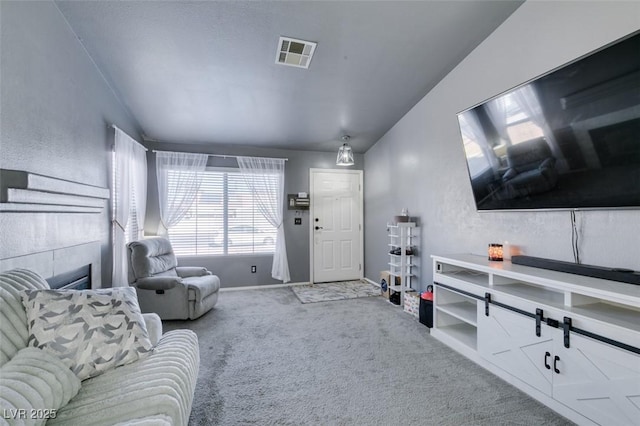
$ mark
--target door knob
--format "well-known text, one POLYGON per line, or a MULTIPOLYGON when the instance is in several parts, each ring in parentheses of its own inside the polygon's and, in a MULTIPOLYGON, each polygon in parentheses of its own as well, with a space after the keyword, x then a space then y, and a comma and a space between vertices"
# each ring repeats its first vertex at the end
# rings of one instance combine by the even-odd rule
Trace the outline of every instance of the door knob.
POLYGON ((320 226, 315 226, 315 230, 319 230, 324 228, 320 226))

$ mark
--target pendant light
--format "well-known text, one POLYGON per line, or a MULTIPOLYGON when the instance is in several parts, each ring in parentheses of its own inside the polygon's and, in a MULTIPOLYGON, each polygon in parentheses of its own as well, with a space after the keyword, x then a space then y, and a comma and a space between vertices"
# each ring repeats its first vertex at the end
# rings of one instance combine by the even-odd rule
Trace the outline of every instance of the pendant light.
POLYGON ((350 139, 350 135, 345 135, 340 138, 344 141, 343 145, 339 148, 336 163, 336 165, 341 166, 350 166, 354 165, 354 160, 353 153, 352 149, 348 143, 350 139))

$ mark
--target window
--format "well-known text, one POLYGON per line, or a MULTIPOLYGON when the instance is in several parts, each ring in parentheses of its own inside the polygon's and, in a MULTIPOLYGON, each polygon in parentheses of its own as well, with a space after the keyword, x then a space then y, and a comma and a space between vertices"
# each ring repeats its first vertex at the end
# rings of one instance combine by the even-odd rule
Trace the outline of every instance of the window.
POLYGON ((138 220, 136 212, 136 198, 135 189, 132 189, 132 197, 130 201, 129 218, 125 227, 125 242, 128 243, 140 239, 143 231, 138 223, 138 220))
MULTIPOLYGON (((251 189, 246 185, 240 172, 235 169, 207 169, 202 176, 202 182, 193 205, 181 220, 169 230, 169 236, 176 255, 229 255, 263 253, 271 253, 275 251, 276 230, 261 214, 251 189)), ((168 172, 168 189, 170 193, 179 190, 176 184, 175 174, 168 172)), ((276 180, 275 176, 265 175, 260 178, 276 180)))
POLYGON ((510 141, 512 145, 545 136, 542 130, 537 124, 536 125, 521 107, 515 99, 513 94, 506 97, 507 131, 510 141))

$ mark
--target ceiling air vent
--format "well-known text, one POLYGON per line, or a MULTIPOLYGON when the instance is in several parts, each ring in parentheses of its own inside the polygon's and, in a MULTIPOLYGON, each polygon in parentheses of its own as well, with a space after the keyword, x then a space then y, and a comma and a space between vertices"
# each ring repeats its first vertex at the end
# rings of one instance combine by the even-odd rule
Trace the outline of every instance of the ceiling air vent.
POLYGON ((276 63, 278 64, 291 66, 308 69, 312 56, 318 43, 285 37, 280 37, 279 40, 278 49, 276 57, 276 63))

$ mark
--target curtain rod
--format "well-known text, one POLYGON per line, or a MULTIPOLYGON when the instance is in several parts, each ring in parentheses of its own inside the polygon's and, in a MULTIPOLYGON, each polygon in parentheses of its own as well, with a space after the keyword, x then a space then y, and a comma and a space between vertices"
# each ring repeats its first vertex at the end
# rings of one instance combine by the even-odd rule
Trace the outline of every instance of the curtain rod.
MULTIPOLYGON (((243 157, 238 155, 237 155, 215 154, 206 154, 206 155, 215 157, 228 158, 234 158, 243 157)), ((290 159, 286 158, 278 158, 266 157, 246 156, 248 157, 265 159, 276 160, 282 160, 287 161, 290 159)), ((168 151, 158 150, 154 150, 151 152, 155 153, 160 152, 181 153, 185 153, 183 152, 168 151)))
POLYGON ((111 124, 109 127, 120 131, 126 135, 132 140, 136 143, 142 148, 146 151, 148 151, 148 149, 141 144, 141 143, 137 141, 121 129, 114 124, 111 124))

